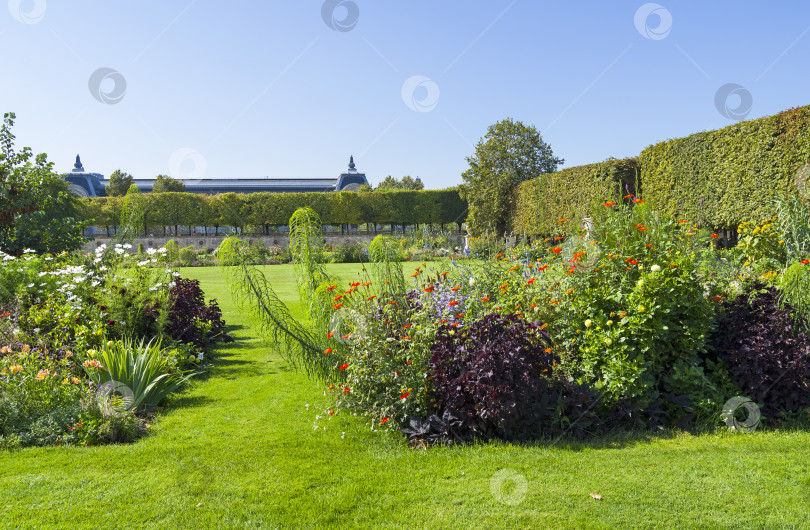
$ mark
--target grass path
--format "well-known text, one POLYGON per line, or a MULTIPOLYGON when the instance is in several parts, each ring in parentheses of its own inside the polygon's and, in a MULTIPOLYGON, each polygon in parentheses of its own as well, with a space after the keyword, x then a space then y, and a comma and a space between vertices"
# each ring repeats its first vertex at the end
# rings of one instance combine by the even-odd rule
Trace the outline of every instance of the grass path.
MULTIPOLYGON (((184 269, 184 276, 199 278, 207 295, 218 299, 237 342, 220 348, 211 374, 177 398, 158 419, 148 437, 130 445, 78 448, 36 448, 0 453, 0 527, 45 528, 159 528, 386 527, 556 527, 637 528, 710 527, 765 528, 810 526, 810 434, 803 432, 758 432, 748 435, 668 435, 601 440, 586 444, 515 446, 496 444, 424 451, 409 450, 398 435, 372 433, 359 417, 343 416, 317 422, 327 430, 312 428, 318 408, 326 406, 320 386, 292 370, 260 341, 234 305, 217 268, 184 269), (498 485, 498 477, 512 473, 517 478, 498 485), (590 493, 602 495, 603 501, 592 500, 590 493), (493 492, 507 495, 502 503, 493 492)), ((266 272, 284 299, 296 299, 290 266, 267 267, 266 272)), ((331 266, 331 270, 349 279, 358 266, 331 266)))

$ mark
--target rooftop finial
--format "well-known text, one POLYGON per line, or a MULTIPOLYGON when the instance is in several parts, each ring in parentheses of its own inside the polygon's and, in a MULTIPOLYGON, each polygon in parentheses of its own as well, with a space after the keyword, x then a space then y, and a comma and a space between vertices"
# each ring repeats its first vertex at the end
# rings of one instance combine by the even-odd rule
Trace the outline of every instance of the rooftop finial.
POLYGON ((355 169, 355 164, 353 160, 353 155, 350 155, 349 169, 355 169))
POLYGON ((74 166, 74 170, 81 171, 83 171, 83 167, 80 158, 80 157, 77 153, 74 166))

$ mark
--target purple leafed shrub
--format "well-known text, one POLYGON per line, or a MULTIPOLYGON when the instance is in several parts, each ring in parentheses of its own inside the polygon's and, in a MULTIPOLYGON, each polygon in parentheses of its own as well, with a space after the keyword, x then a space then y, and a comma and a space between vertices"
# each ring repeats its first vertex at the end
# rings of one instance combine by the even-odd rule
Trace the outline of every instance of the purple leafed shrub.
POLYGON ((446 410, 461 421, 462 435, 475 438, 532 439, 542 434, 544 425, 554 416, 558 403, 551 374, 556 357, 546 350, 551 344, 548 334, 542 330, 540 322, 528 323, 513 315, 503 316, 492 314, 464 328, 445 325, 438 330, 430 362, 430 375, 434 391, 436 410, 446 410))
POLYGON ((212 299, 206 307, 203 290, 202 292, 198 280, 177 278, 175 286, 171 290, 170 297, 169 316, 165 331, 172 339, 182 342, 194 344, 200 347, 204 347, 217 340, 231 340, 225 332, 225 323, 222 319, 222 314, 216 301, 212 299), (211 323, 211 328, 206 331, 204 327, 205 323, 211 323))
POLYGON ((777 290, 759 285, 752 288, 752 298, 744 295, 724 305, 712 343, 715 354, 728 368, 730 377, 744 395, 764 405, 765 412, 793 411, 810 404, 810 341, 806 335, 795 328, 790 307, 780 307, 777 290))

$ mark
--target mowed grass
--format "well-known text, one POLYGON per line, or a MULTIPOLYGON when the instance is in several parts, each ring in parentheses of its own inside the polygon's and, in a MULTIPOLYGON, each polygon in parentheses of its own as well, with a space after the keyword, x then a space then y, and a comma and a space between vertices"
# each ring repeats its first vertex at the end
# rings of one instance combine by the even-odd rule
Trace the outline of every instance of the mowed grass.
MULTIPOLYGON (((183 276, 199 278, 208 296, 217 298, 237 342, 218 348, 212 372, 173 400, 144 439, 129 445, 77 448, 36 448, 0 453, 0 526, 28 528, 253 528, 298 527, 636 528, 719 527, 749 528, 810 527, 810 432, 759 431, 748 435, 724 433, 696 436, 684 433, 614 437, 582 443, 565 442, 517 446, 496 443, 463 447, 411 451, 397 433, 374 433, 363 419, 345 414, 313 424, 326 405, 321 385, 294 371, 260 341, 250 323, 235 306, 219 268, 183 269, 183 276)), ((291 266, 271 266, 264 269, 281 296, 298 306, 291 266)), ((329 269, 348 281, 360 267, 356 265, 335 265, 329 269)))

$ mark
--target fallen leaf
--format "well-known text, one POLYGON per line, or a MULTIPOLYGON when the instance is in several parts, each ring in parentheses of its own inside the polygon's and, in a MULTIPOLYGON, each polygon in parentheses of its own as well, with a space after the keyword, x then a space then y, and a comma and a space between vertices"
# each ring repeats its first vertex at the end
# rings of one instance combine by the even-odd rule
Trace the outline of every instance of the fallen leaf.
POLYGON ((593 499, 598 500, 602 500, 602 496, 597 494, 591 493, 590 495, 593 499))

